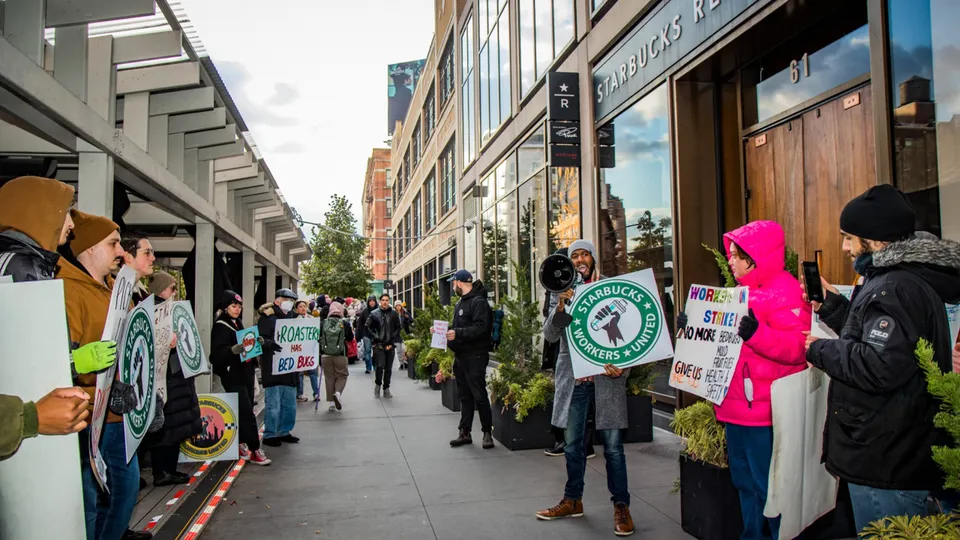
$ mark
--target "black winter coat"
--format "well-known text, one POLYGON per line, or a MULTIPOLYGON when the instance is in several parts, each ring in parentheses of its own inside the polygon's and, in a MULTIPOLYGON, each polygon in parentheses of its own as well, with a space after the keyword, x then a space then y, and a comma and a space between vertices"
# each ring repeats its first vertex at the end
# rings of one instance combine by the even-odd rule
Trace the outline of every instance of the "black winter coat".
POLYGON ((227 388, 247 387, 253 383, 257 363, 257 359, 253 359, 247 362, 242 362, 239 354, 233 354, 230 349, 238 343, 236 332, 243 329, 242 323, 237 319, 232 318, 224 311, 214 323, 211 334, 211 348, 209 357, 214 373, 220 377, 223 385, 227 388))
POLYGON ((183 441, 202 432, 201 412, 193 378, 184 378, 176 349, 172 349, 170 355, 166 376, 167 388, 166 400, 163 407, 164 417, 163 429, 153 434, 146 444, 153 446, 165 446, 178 445, 183 441))
POLYGON ((54 279, 58 262, 61 256, 57 253, 45 250, 25 234, 12 230, 8 230, 0 233, 0 276, 12 276, 14 282, 41 281, 54 279))
POLYGON ((278 375, 272 374, 272 369, 274 353, 273 346, 277 320, 297 318, 297 314, 293 311, 285 315, 273 304, 268 304, 260 308, 260 317, 257 323, 260 335, 265 340, 262 346, 263 352, 260 358, 261 377, 264 388, 279 386, 287 386, 296 387, 301 373, 296 372, 278 375))
POLYGON ((366 337, 366 327, 367 321, 370 315, 374 310, 378 310, 380 308, 375 304, 373 308, 369 307, 369 299, 377 300, 372 296, 368 299, 368 303, 366 306, 357 317, 356 322, 356 339, 359 341, 366 337))
POLYGON ((454 309, 454 316, 450 329, 455 332, 455 339, 448 342, 448 347, 458 356, 477 354, 487 354, 492 348, 491 334, 493 321, 492 309, 487 299, 487 292, 482 281, 475 281, 471 291, 460 299, 454 309))
POLYGON ((951 371, 952 342, 944 303, 960 302, 960 244, 947 241, 913 239, 891 244, 876 253, 864 272, 865 281, 856 288, 850 302, 833 294, 818 314, 841 338, 815 341, 808 350, 807 360, 831 377, 824 442, 824 460, 828 471, 848 482, 883 489, 926 490, 941 487, 944 479, 931 457, 931 446, 943 443, 944 433, 934 428, 933 418, 939 409, 939 402, 929 394, 924 376, 914 355, 919 339, 924 338, 934 346, 934 360, 944 372, 951 371))
POLYGON ((366 331, 365 336, 371 338, 372 344, 381 346, 392 345, 401 341, 400 333, 401 327, 401 321, 399 316, 393 308, 388 308, 386 311, 379 308, 372 311, 366 322, 366 331))

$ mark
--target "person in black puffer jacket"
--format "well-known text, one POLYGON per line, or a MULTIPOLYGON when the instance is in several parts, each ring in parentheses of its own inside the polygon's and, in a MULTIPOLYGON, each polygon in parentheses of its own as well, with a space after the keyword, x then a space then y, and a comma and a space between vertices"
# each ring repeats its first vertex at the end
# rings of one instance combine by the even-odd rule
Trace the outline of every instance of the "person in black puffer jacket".
POLYGON ((277 374, 273 373, 274 355, 283 349, 274 340, 278 320, 292 319, 298 317, 293 306, 298 297, 291 289, 283 288, 276 292, 277 297, 272 303, 261 306, 257 323, 260 335, 263 340, 263 353, 260 358, 261 375, 265 393, 265 415, 263 444, 274 447, 279 446, 284 442, 297 443, 300 439, 291 433, 296 423, 296 392, 297 382, 302 374, 295 372, 277 374))
MULTIPOLYGON (((166 396, 163 408, 164 421, 162 429, 147 436, 144 445, 150 448, 153 473, 153 482, 155 486, 164 486, 189 483, 190 476, 177 471, 180 443, 203 431, 199 402, 193 378, 184 378, 176 347, 176 334, 174 334, 166 374, 166 396)), ((174 277, 165 272, 157 271, 151 278, 149 290, 155 297, 158 304, 167 301, 175 301, 177 283, 174 277)))

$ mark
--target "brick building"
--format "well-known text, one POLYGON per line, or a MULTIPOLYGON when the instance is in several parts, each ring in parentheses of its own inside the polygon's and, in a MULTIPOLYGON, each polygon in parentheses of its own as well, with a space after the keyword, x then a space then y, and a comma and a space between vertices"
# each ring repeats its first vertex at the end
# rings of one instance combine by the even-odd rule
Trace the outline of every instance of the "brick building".
POLYGON ((391 169, 391 150, 386 148, 374 148, 369 159, 364 180, 362 214, 364 236, 375 238, 369 242, 365 261, 374 275, 374 280, 381 281, 387 279, 388 267, 388 254, 386 238, 391 227, 392 204, 391 197, 392 180, 391 169))

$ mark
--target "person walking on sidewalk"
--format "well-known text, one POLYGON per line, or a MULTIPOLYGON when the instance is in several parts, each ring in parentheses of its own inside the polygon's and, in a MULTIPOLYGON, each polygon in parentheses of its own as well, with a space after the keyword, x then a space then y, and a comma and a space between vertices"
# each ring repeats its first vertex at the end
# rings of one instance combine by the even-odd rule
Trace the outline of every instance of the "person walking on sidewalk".
POLYGON ((401 321, 397 313, 392 308, 390 303, 391 299, 389 294, 383 293, 380 298, 380 308, 372 311, 366 322, 366 333, 370 337, 376 371, 374 395, 379 399, 382 386, 384 398, 392 398, 390 387, 395 351, 395 344, 400 338, 401 321))
POLYGON ((263 444, 274 447, 280 446, 283 442, 298 443, 300 439, 291 434, 296 422, 296 387, 300 372, 273 374, 273 356, 282 349, 274 340, 277 321, 295 318, 294 303, 298 296, 288 288, 277 290, 274 302, 261 307, 259 311, 260 317, 257 324, 260 335, 264 340, 260 366, 265 394, 265 427, 263 444))
POLYGON ((226 393, 236 393, 238 397, 239 437, 239 456, 253 464, 260 465, 269 465, 272 461, 267 458, 261 447, 256 415, 253 408, 256 358, 244 362, 239 358, 244 346, 237 341, 237 332, 244 328, 240 319, 243 301, 238 293, 226 289, 217 303, 218 310, 211 334, 211 350, 209 356, 213 371, 220 379, 226 393))
POLYGON ((403 340, 403 336, 411 333, 414 321, 409 313, 404 306, 403 301, 396 301, 394 307, 400 319, 402 332, 400 340, 395 343, 395 353, 397 361, 399 365, 399 371, 406 371, 405 349, 403 340))
POLYGON ((344 318, 344 306, 338 302, 333 302, 330 306, 328 313, 328 318, 324 320, 321 330, 320 345, 322 356, 322 366, 325 377, 326 395, 330 411, 342 410, 342 393, 344 389, 349 375, 348 362, 346 355, 346 342, 353 340, 353 334, 349 321, 344 318))
POLYGON ((455 355, 453 370, 461 406, 461 416, 458 437, 449 443, 453 448, 473 443, 471 434, 475 411, 479 412, 483 437, 482 448, 487 449, 493 448, 491 407, 486 389, 486 369, 489 363, 489 355, 492 345, 491 338, 492 310, 487 300, 487 292, 481 280, 476 283, 468 270, 458 270, 450 280, 454 291, 460 298, 454 309, 454 317, 447 333, 448 346, 455 355))
MULTIPOLYGON (((619 536, 628 536, 636 532, 629 508, 630 501, 625 454, 623 448, 623 430, 628 427, 627 417, 626 384, 630 368, 623 370, 611 364, 604 365, 605 374, 579 379, 574 378, 569 346, 566 336, 566 329, 574 320, 566 310, 566 302, 574 297, 574 288, 552 296, 549 317, 545 323, 543 333, 547 341, 561 343, 556 367, 554 404, 552 424, 565 429, 566 445, 564 450, 567 470, 567 479, 563 498, 557 506, 535 513, 539 520, 551 520, 573 517, 582 517, 584 513, 582 499, 586 469, 586 456, 584 452, 584 440, 589 412, 592 405, 596 412, 596 429, 603 441, 608 486, 614 506, 614 533, 619 536)), ((601 278, 596 270, 595 249, 591 242, 581 239, 572 243, 569 248, 573 265, 587 284, 601 278)))
POLYGON ((369 374, 373 371, 372 350, 372 341, 366 329, 367 322, 371 314, 378 309, 377 301, 376 297, 372 295, 368 297, 366 306, 357 317, 356 322, 356 336, 363 346, 363 357, 366 369, 365 373, 369 374))

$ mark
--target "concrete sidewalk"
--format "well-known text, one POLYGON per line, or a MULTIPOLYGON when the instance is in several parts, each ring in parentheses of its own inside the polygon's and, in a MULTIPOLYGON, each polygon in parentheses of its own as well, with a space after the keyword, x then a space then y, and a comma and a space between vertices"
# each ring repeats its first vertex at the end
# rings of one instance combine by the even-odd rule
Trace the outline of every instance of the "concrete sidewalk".
MULTIPOLYGON (((584 519, 540 523, 533 514, 560 501, 566 476, 564 459, 547 457, 540 451, 512 452, 500 446, 486 451, 480 448, 479 420, 475 421, 474 445, 452 450, 447 442, 455 437, 459 414, 441 407, 439 393, 407 379, 405 372, 394 372, 392 400, 373 398, 373 377, 354 365, 344 393, 344 411, 329 413, 324 402, 316 413, 312 402, 298 404, 298 421, 294 432, 302 442, 265 449, 274 463, 267 467, 246 466, 202 535, 203 539, 251 540, 265 538, 342 540, 407 539, 469 540, 526 538, 550 540, 613 538, 613 510, 606 487, 604 460, 599 446, 598 457, 588 462, 584 519)), ((627 445, 627 462, 633 499, 631 509, 637 528, 636 538, 689 539, 679 526, 679 495, 670 492, 679 474, 677 462, 678 440, 671 434, 657 430, 654 443, 627 445)))

